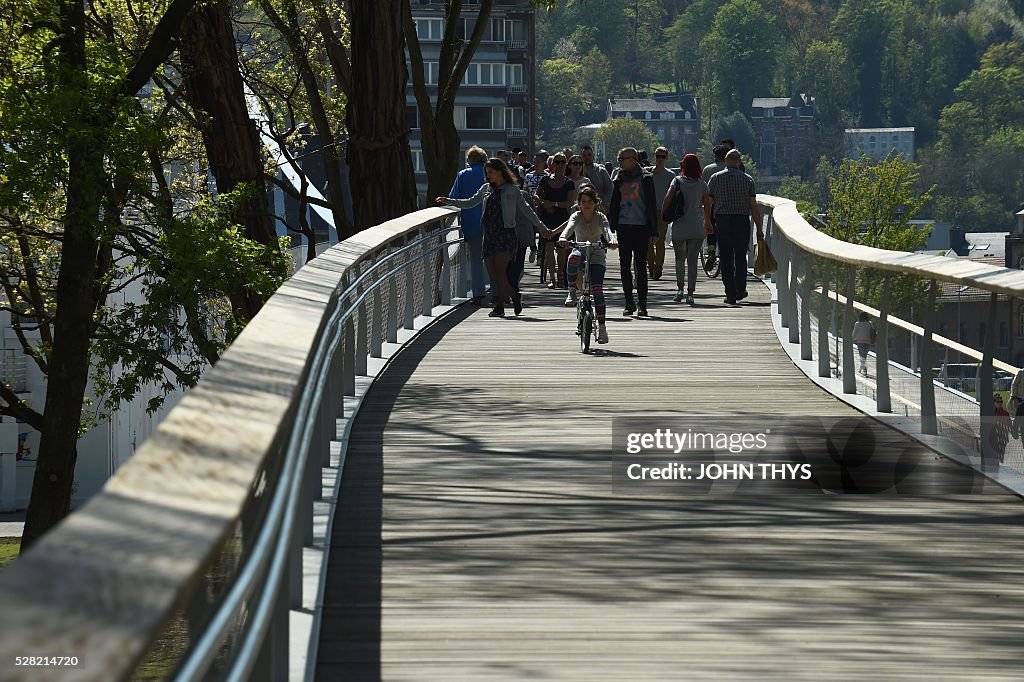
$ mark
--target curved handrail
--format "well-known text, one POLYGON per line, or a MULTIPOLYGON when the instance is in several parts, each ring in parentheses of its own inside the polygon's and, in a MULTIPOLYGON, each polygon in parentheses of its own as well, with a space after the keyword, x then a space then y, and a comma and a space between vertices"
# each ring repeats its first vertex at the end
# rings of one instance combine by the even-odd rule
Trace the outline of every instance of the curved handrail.
MULTIPOLYGON (((95 497, 55 528, 0 574, 0 599, 7 617, 0 657, 10 661, 29 652, 52 652, 80 656, 82 667, 60 671, 62 680, 129 679, 167 622, 179 610, 205 604, 205 572, 242 528, 243 556, 238 574, 271 586, 255 595, 248 619, 256 620, 289 589, 275 581, 282 571, 280 541, 252 553, 258 543, 275 541, 273 529, 287 530, 295 523, 296 491, 307 485, 303 469, 314 421, 331 415, 317 408, 328 373, 337 373, 343 362, 336 350, 344 334, 348 355, 354 336, 351 316, 383 277, 403 271, 412 287, 412 272, 402 268, 452 246, 444 227, 457 212, 450 208, 430 208, 378 225, 332 247, 296 272, 274 295, 203 378, 167 416, 153 435, 95 497), (406 252, 398 269, 386 274, 362 265, 418 232, 424 234, 418 256, 406 252), (374 283, 363 282, 368 272, 374 272, 374 283), (274 493, 289 481, 284 495, 274 493)), ((252 652, 263 632, 242 633, 241 647, 252 652)), ((39 669, 11 668, 12 679, 38 679, 39 669)), ((206 650, 189 669, 200 675, 212 659, 206 650)), ((238 588, 234 606, 248 601, 252 589, 238 588)), ((366 335, 367 316, 361 313, 359 334, 366 335)), ((219 634, 206 640, 218 645, 219 634)))
POLYGON ((1024 296, 1024 272, 978 262, 942 256, 892 251, 844 242, 816 230, 801 216, 794 201, 768 195, 757 195, 758 203, 771 209, 775 226, 792 242, 805 251, 833 260, 848 264, 914 275, 922 278, 958 283, 1012 296, 1024 296))

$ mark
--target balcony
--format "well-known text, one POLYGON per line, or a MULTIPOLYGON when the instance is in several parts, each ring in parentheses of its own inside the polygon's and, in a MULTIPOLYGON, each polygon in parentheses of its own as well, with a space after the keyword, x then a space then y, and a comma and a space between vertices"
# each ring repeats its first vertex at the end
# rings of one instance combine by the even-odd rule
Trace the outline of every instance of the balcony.
POLYGON ((527 40, 507 40, 505 44, 507 52, 509 58, 525 58, 527 51, 527 40))
POLYGON ((525 128, 507 128, 505 131, 505 135, 508 142, 527 142, 528 130, 525 128))
POLYGON ((524 84, 511 85, 511 84, 507 86, 507 90, 508 94, 521 94, 525 95, 528 90, 527 86, 524 84))

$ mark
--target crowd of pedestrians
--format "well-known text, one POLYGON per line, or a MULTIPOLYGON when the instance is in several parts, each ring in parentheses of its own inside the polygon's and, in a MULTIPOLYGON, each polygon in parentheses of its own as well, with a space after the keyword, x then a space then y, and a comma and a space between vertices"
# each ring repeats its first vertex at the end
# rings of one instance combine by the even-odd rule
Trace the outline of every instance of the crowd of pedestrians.
MULTIPOLYGON (((570 249, 570 238, 583 241, 602 239, 620 248, 619 264, 624 301, 623 316, 647 317, 649 281, 662 278, 668 239, 672 244, 677 292, 674 301, 694 305, 699 252, 706 238, 710 254, 720 259, 726 304, 735 305, 746 297, 747 250, 753 221, 759 240, 763 235, 753 179, 743 169, 741 154, 728 139, 713 147, 714 162, 702 167, 697 154, 685 154, 677 171, 668 168, 669 150, 663 146, 654 151, 654 165, 646 165, 647 153, 630 147, 620 150, 612 172, 595 161, 593 148, 585 144, 577 155, 570 148, 553 153, 538 149, 531 161, 523 149, 501 150, 491 159, 476 145, 466 152, 466 168, 458 173, 448 197, 437 197, 437 202, 462 208, 461 226, 469 251, 473 304, 483 305, 489 282, 493 317, 502 317, 509 302, 518 316, 523 307, 519 287, 528 251, 538 247, 549 289, 567 288, 566 305, 574 305, 584 254, 570 249)), ((596 250, 590 258, 591 284, 599 326, 599 343, 607 342, 604 251, 596 250)))

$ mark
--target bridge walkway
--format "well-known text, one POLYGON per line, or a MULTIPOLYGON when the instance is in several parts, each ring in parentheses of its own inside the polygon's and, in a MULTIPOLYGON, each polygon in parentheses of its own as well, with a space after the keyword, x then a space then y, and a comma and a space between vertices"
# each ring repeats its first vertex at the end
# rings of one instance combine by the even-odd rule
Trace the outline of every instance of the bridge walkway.
MULTIPOLYGON (((759 413, 771 421, 791 415, 840 416, 860 414, 811 383, 781 350, 770 319, 768 290, 752 283, 749 304, 730 308, 723 305, 720 281, 699 280, 696 308, 672 303, 673 281, 652 282, 651 319, 622 318, 614 264, 609 275, 609 343, 599 354, 579 354, 571 309, 560 307, 564 292, 541 289, 532 268, 525 277, 527 308, 519 318, 489 319, 486 310, 463 306, 438 322, 395 358, 371 390, 352 432, 333 533, 316 678, 389 681, 775 679, 1020 679, 1019 643, 1024 635, 1024 567, 1017 557, 1024 535, 1020 498, 997 491, 969 497, 855 496, 683 497, 614 494, 609 480, 612 418, 719 413, 759 413)), ((964 471, 935 455, 933 475, 959 477, 964 471)), ((895 431, 892 443, 917 448, 895 431)))

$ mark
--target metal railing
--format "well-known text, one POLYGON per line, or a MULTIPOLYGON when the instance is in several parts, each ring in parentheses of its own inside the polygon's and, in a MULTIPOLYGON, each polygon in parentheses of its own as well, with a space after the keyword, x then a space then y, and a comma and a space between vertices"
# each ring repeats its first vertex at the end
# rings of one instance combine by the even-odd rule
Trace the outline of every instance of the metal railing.
MULTIPOLYGON (((338 456, 339 420, 346 417, 346 398, 357 395, 357 376, 367 375, 368 359, 384 357, 384 343, 397 344, 400 328, 415 329, 418 316, 429 316, 469 290, 466 246, 451 225, 454 209, 432 207, 369 229, 335 246, 297 271, 274 295, 217 363, 168 415, 155 433, 92 500, 45 536, 0 575, 0 598, 9 621, 0 649, 5 660, 42 650, 79 656, 79 668, 61 670, 60 680, 178 679, 281 680, 289 678, 289 656, 306 658, 319 633, 313 631, 304 651, 289 650, 289 620, 303 604, 303 549, 314 542, 314 501, 322 496, 323 472, 338 456)), ((10 668, 8 680, 40 679, 38 668, 10 668)))
MULTIPOLYGON (((817 361, 818 377, 842 378, 842 389, 845 394, 872 393, 879 413, 897 413, 920 420, 921 434, 945 434, 980 455, 982 467, 994 466, 1000 461, 993 430, 1005 428, 994 416, 993 368, 1016 374, 1018 368, 994 358, 996 335, 990 332, 982 350, 971 348, 936 334, 936 298, 940 282, 950 282, 986 290, 990 296, 987 329, 997 329, 997 297, 1024 298, 1024 272, 955 258, 885 250, 839 241, 811 227, 798 212, 794 201, 760 194, 758 200, 765 218, 767 239, 780 268, 769 277, 776 287, 778 312, 789 343, 798 344, 801 360, 817 361), (932 370, 941 360, 935 349, 944 347, 979 362, 975 397, 944 385, 932 370), (891 315, 894 281, 903 275, 927 288, 926 300, 919 308, 921 320, 916 323, 891 315), (857 372, 854 343, 849 342, 856 317, 866 312, 878 330, 871 358, 875 373, 864 377, 857 372), (881 279, 875 306, 856 299, 865 274, 881 279), (895 335, 909 341, 909 360, 902 363, 890 359, 895 335)), ((1003 464, 1024 473, 1024 455, 1020 441, 1009 440, 1003 464)))

